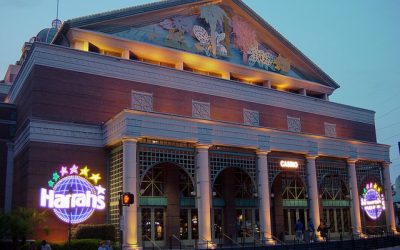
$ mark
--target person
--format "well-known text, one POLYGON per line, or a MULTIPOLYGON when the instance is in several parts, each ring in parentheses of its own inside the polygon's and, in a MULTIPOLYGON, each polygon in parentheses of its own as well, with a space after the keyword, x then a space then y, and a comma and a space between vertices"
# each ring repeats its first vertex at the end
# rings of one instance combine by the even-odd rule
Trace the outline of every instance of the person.
POLYGON ((104 241, 102 241, 101 240, 100 245, 98 249, 99 250, 107 250, 107 249, 106 245, 104 241))
POLYGON ((320 221, 320 226, 319 224, 318 230, 321 234, 321 236, 324 240, 325 241, 329 240, 328 239, 328 231, 330 228, 330 227, 326 225, 325 221, 322 218, 320 221))
POLYGON ((45 241, 47 240, 42 240, 41 247, 40 249, 43 250, 51 250, 51 246, 45 241))
POLYGON ((315 232, 315 227, 313 223, 311 218, 309 218, 308 223, 308 225, 309 239, 311 243, 314 242, 315 232))
POLYGON ((106 249, 109 250, 113 250, 111 243, 110 239, 109 241, 108 239, 106 242, 106 249))
POLYGON ((303 229, 303 225, 300 219, 299 218, 295 226, 296 238, 297 242, 298 241, 302 240, 303 229))

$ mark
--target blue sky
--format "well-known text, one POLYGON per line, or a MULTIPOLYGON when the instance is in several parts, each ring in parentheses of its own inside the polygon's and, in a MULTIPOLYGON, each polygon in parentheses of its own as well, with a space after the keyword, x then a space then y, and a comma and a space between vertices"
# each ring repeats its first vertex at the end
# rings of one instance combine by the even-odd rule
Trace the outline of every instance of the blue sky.
MULTIPOLYGON (((391 145, 391 178, 393 182, 400 173, 400 158, 397 143, 400 139, 400 33, 400 1, 396 0, 377 1, 373 0, 304 0, 300 1, 288 0, 243 0, 254 10, 342 86, 331 97, 331 101, 369 109, 376 111, 376 122, 378 142, 391 145)), ((1 44, 0 49, 0 79, 4 76, 8 64, 13 63, 19 59, 22 45, 43 28, 48 27, 56 15, 56 0, 0 0, 2 13, 0 17, 1 44)), ((152 2, 143 0, 60 0, 59 18, 64 20, 95 13, 152 2)))

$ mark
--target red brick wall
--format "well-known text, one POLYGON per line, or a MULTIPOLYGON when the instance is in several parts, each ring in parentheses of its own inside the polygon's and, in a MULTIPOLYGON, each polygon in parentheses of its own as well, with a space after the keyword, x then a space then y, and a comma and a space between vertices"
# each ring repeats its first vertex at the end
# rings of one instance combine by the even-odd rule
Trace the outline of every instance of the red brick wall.
MULTIPOLYGON (((243 124, 243 108, 260 111, 260 126, 287 130, 287 115, 301 118, 302 132, 314 134, 324 135, 324 122, 336 124, 337 136, 341 138, 346 138, 367 141, 376 142, 375 129, 374 125, 312 114, 312 110, 308 113, 291 110, 265 105, 197 93, 175 89, 128 81, 109 78, 82 73, 36 66, 33 75, 31 83, 33 87, 26 87, 32 89, 32 99, 26 98, 32 102, 32 115, 46 119, 70 122, 78 122, 99 124, 106 121, 114 116, 123 109, 131 107, 131 90, 153 93, 153 99, 154 111, 163 113, 176 114, 191 117, 192 113, 192 100, 211 102, 211 119, 243 124)), ((26 110, 23 114, 30 114, 26 110)))
MULTIPOLYGON (((47 181, 52 178, 52 173, 60 170, 61 165, 71 166, 75 164, 82 167, 86 165, 90 168, 92 173, 100 173, 102 178, 99 183, 107 189, 107 182, 106 167, 107 157, 106 150, 102 148, 43 143, 30 142, 23 152, 18 155, 15 160, 15 172, 14 176, 13 203, 14 207, 20 206, 34 208, 42 211, 45 209, 39 209, 39 194, 40 188, 47 188, 47 181)), ((49 235, 46 235, 42 229, 37 230, 35 238, 40 239, 45 239, 54 242, 63 241, 67 239, 67 233, 68 225, 57 218, 51 210, 48 210, 48 219, 46 224, 49 228, 49 235)), ((95 211, 92 216, 85 223, 91 224, 98 223, 106 223, 106 210, 103 212, 95 211)))

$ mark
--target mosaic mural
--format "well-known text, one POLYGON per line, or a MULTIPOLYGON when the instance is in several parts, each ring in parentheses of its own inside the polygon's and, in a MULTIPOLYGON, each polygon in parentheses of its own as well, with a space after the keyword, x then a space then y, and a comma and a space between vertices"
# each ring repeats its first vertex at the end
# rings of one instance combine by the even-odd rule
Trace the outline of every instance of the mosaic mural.
POLYGON ((290 61, 271 49, 267 45, 260 42, 256 32, 246 20, 246 19, 234 13, 227 7, 220 5, 204 5, 193 11, 191 15, 185 16, 176 16, 164 19, 157 23, 148 25, 141 27, 131 27, 126 30, 112 34, 124 38, 165 46, 231 62, 274 72, 292 75, 290 61))

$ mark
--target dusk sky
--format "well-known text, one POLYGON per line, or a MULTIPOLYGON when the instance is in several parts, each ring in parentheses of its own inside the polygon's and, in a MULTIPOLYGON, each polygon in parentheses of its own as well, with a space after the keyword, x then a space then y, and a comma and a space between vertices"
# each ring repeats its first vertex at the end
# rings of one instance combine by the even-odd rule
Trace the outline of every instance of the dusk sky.
MULTIPOLYGON (((255 11, 337 82, 341 87, 330 97, 331 101, 350 105, 376 111, 376 128, 379 143, 391 145, 391 174, 392 184, 400 172, 400 158, 397 143, 400 139, 400 27, 400 0, 386 0, 382 1, 370 0, 304 0, 300 1, 288 0, 243 0, 255 11)), ((56 0, 0 0, 0 4, 2 12, 0 16, 1 45, 0 50, 0 79, 2 79, 9 64, 15 63, 20 57, 22 45, 43 28, 50 27, 51 22, 56 16, 56 0)), ((59 18, 64 21, 73 18, 106 11, 148 3, 155 1, 134 0, 60 0, 59 18)))

